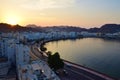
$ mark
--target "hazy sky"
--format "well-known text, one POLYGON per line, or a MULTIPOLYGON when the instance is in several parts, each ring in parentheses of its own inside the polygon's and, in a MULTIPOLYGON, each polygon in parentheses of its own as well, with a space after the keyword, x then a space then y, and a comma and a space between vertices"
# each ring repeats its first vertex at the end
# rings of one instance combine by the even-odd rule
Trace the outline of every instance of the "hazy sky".
POLYGON ((34 24, 43 26, 54 25, 71 25, 85 27, 99 27, 104 24, 107 23, 120 23, 120 0, 0 0, 0 22, 4 22, 13 24, 17 23, 21 25, 34 24))

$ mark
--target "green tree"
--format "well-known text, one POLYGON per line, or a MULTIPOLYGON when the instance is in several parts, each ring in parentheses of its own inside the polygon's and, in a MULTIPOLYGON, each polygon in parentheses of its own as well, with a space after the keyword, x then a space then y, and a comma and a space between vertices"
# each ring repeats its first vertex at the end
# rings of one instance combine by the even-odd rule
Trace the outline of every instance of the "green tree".
POLYGON ((60 69, 64 67, 64 63, 62 59, 60 57, 59 53, 57 51, 56 53, 52 55, 50 53, 48 56, 48 62, 49 66, 55 70, 56 70, 60 69))
POLYGON ((53 52, 49 51, 46 53, 47 55, 52 54, 52 53, 53 52))
POLYGON ((48 63, 51 68, 53 68, 53 62, 52 55, 50 54, 48 54, 48 63))

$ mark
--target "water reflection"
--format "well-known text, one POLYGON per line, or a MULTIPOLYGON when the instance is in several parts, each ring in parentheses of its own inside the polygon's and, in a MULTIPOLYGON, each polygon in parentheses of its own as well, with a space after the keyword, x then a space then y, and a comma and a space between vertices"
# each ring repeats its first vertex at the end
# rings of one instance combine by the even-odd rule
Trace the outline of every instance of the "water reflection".
POLYGON ((82 39, 70 40, 66 40, 56 41, 48 43, 45 45, 48 49, 49 50, 53 52, 58 52, 62 55, 60 56, 65 59, 76 63, 81 64, 94 69, 108 74, 118 78, 120 78, 120 68, 119 70, 120 64, 120 57, 119 59, 120 53, 120 41, 118 40, 112 40, 96 38, 84 38, 82 39))

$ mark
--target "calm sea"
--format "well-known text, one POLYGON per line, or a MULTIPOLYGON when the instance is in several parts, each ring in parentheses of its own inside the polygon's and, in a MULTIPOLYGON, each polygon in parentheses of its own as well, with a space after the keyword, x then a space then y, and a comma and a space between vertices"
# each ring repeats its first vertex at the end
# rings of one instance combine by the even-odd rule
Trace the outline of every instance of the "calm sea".
POLYGON ((61 58, 66 59, 64 60, 68 60, 75 63, 88 67, 98 71, 114 77, 119 78, 120 78, 120 41, 116 40, 107 40, 99 38, 82 38, 84 39, 68 40, 63 40, 57 41, 46 43, 45 47, 46 46, 48 50, 48 51, 52 51, 53 53, 55 52, 59 52, 61 56, 61 58))

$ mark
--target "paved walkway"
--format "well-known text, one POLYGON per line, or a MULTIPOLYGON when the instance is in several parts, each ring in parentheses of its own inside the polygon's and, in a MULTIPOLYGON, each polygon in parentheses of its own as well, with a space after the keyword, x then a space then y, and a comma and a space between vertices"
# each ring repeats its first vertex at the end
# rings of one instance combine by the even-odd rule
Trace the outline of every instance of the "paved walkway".
POLYGON ((89 80, 116 80, 104 74, 100 73, 88 68, 75 64, 68 61, 64 61, 64 63, 65 63, 67 67, 64 68, 67 70, 73 72, 77 74, 79 74, 85 77, 89 80))

